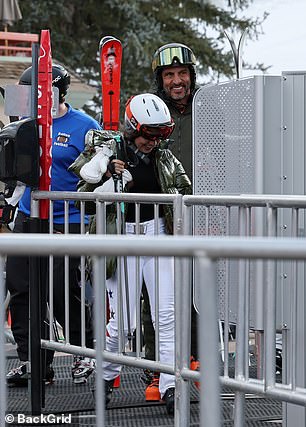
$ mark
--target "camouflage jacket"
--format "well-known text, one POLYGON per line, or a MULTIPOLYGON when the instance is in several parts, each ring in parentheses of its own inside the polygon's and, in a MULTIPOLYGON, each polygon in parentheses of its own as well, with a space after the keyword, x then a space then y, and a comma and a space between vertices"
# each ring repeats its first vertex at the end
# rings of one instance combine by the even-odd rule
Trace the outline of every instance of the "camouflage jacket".
MULTIPOLYGON (((154 150, 154 158, 156 175, 161 187, 161 193, 168 194, 192 194, 192 189, 191 182, 186 174, 182 165, 169 149, 164 148, 162 144, 154 150)), ((119 132, 109 131, 93 130, 89 138, 87 138, 85 149, 69 168, 80 177, 80 170, 84 164, 90 160, 95 154, 95 147, 107 142, 109 147, 116 142, 115 138, 123 135, 119 132)), ((112 234, 116 233, 116 210, 114 205, 107 206, 107 220, 106 229, 108 234, 112 234)), ((167 233, 173 234, 173 210, 171 205, 165 205, 164 210, 167 233)), ((103 183, 90 184, 81 179, 78 185, 78 191, 90 192, 103 183)), ((113 261, 109 260, 107 271, 108 278, 115 271, 113 261)), ((95 234, 96 228, 95 216, 93 217, 90 227, 90 232, 95 234)), ((87 213, 92 213, 87 209, 87 213)))

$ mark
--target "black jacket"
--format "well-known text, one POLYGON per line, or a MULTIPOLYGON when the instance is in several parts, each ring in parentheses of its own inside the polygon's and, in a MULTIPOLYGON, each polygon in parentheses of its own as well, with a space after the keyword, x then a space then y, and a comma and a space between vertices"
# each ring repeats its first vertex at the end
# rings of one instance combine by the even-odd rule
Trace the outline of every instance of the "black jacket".
POLYGON ((192 138, 192 103, 194 94, 197 89, 197 87, 190 97, 188 104, 183 112, 180 111, 172 100, 168 97, 167 97, 163 91, 159 91, 156 93, 167 105, 171 115, 175 122, 175 128, 170 138, 173 142, 168 146, 175 156, 182 164, 186 173, 192 182, 193 161, 192 138))

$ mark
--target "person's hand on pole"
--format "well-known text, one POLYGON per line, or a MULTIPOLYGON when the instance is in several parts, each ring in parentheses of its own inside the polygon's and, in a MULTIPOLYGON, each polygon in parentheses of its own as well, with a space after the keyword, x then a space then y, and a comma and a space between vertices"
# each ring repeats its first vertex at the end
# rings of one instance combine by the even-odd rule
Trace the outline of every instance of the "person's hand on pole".
POLYGON ((111 177, 109 176, 113 176, 115 179, 114 175, 119 177, 123 172, 125 168, 125 162, 121 160, 117 159, 113 159, 109 164, 107 169, 106 176, 111 177))

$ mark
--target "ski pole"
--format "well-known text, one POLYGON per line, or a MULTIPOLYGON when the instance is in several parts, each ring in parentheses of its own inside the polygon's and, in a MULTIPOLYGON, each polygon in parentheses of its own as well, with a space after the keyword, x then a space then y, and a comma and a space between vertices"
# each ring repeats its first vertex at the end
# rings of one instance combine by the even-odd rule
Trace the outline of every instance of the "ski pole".
MULTIPOLYGON (((130 305, 129 296, 128 273, 127 257, 124 255, 123 260, 124 277, 125 289, 126 303, 127 319, 128 337, 129 349, 131 350, 132 346, 131 345, 132 339, 131 326, 130 305)), ((118 136, 115 139, 117 143, 117 158, 121 160, 126 160, 124 155, 125 151, 123 146, 124 142, 122 138, 118 136)), ((120 231, 123 236, 125 233, 125 207, 124 202, 120 202, 120 219, 121 227, 120 231)), ((119 177, 117 174, 112 178, 114 178, 115 188, 115 192, 122 193, 123 191, 123 180, 122 173, 119 177)))
MULTIPOLYGON (((126 310, 127 310, 127 320, 128 336, 129 350, 133 349, 131 344, 132 340, 130 313, 129 289, 128 282, 128 273, 127 258, 125 255, 123 258, 124 282, 125 284, 126 310)), ((125 233, 125 211, 124 202, 120 202, 120 222, 121 224, 120 231, 123 236, 125 233)), ((122 174, 120 177, 117 175, 113 175, 115 192, 119 193, 123 193, 123 189, 122 174)))

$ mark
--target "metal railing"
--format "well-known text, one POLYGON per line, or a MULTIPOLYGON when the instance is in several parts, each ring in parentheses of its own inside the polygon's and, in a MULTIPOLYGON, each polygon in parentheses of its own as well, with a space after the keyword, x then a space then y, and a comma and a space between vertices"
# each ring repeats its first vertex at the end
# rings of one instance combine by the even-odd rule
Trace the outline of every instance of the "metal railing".
MULTIPOLYGON (((301 232, 304 217, 302 212, 306 205, 306 197, 245 195, 245 196, 179 196, 173 197, 175 215, 174 226, 175 232, 179 234, 183 233, 190 234, 190 225, 193 219, 195 224, 197 205, 204 205, 207 210, 205 229, 206 234, 212 234, 223 235, 217 231, 216 221, 211 221, 214 217, 214 209, 217 209, 217 225, 221 225, 222 213, 219 206, 224 206, 226 210, 225 223, 225 235, 236 234, 243 236, 267 235, 272 236, 304 236, 301 232)), ((257 305, 255 312, 260 320, 255 322, 255 329, 259 331, 259 341, 257 357, 258 368, 258 377, 262 379, 264 370, 263 362, 266 349, 265 340, 268 338, 263 326, 263 320, 264 276, 266 276, 268 267, 261 262, 259 266, 253 266, 250 260, 243 261, 234 261, 238 264, 236 275, 237 288, 234 295, 240 303, 232 310, 229 299, 225 302, 224 317, 224 331, 227 331, 227 324, 230 311, 235 313, 237 328, 237 345, 235 357, 235 379, 244 375, 249 381, 248 362, 248 334, 253 322, 249 300, 254 294, 254 287, 258 288, 255 300, 257 305), (252 269, 256 270, 256 281, 252 276, 252 269)), ((296 328, 297 320, 293 314, 297 311, 294 305, 294 294, 290 300, 289 316, 292 320, 292 325, 287 321, 284 344, 286 355, 290 347, 292 354, 294 344, 298 343, 296 336, 296 328)), ((118 200, 141 202, 159 201, 163 199, 167 200, 168 196, 126 194, 117 196, 118 200)), ((297 374, 293 375, 296 369, 295 358, 289 355, 287 359, 293 361, 288 368, 284 362, 284 370, 283 381, 285 386, 292 383, 297 384, 297 374)), ((274 332, 269 328, 269 342, 272 342, 269 357, 273 367, 268 375, 276 377, 274 368, 275 358, 274 332)), ((78 198, 96 199, 97 207, 97 212, 102 211, 103 200, 115 200, 106 195, 97 197, 83 193, 79 193, 78 198)), ((185 283, 191 283, 190 270, 188 270, 188 263, 185 259, 176 277, 184 277, 185 283)), ((228 366, 229 357, 228 352, 227 334, 224 333, 225 350, 224 367, 224 378, 229 377, 228 366)), ((188 343, 190 327, 185 319, 181 323, 177 320, 186 343, 188 343)), ((188 346, 180 349, 183 361, 187 366, 189 359, 188 346)), ((295 267, 291 265, 292 275, 287 274, 287 287, 296 278, 295 267)), ((228 281, 231 275, 232 261, 226 260, 227 270, 225 275, 228 281)), ((181 294, 186 306, 190 298, 190 291, 181 294)), ((243 417, 242 412, 236 409, 235 414, 237 421, 243 417)), ((279 273, 280 267, 277 263, 275 275, 279 273)), ((224 261, 219 260, 217 264, 217 272, 219 272, 219 264, 224 261)), ((272 300, 269 307, 273 310, 274 305, 272 300)), ((227 288, 228 298, 231 291, 227 288)), ((234 407, 239 408, 237 401, 234 407)), ((220 285, 218 274, 218 286, 220 285)), ((201 210, 198 215, 202 214, 201 210)))
MULTIPOLYGON (((66 256, 71 255, 91 256, 94 261, 93 283, 95 295, 95 310, 97 346, 95 350, 56 342, 55 340, 42 340, 41 347, 97 358, 97 402, 103 402, 102 359, 131 366, 175 374, 177 392, 175 418, 175 426, 188 426, 190 419, 189 399, 190 395, 189 380, 200 380, 206 386, 201 388, 201 425, 220 426, 220 384, 235 389, 234 427, 243 427, 245 420, 245 393, 255 393, 285 402, 306 405, 306 389, 297 385, 296 370, 297 337, 296 330, 297 317, 296 280, 295 270, 298 262, 304 262, 306 258, 304 240, 295 236, 304 236, 300 231, 304 220, 302 211, 306 206, 306 197, 254 196, 185 196, 116 194, 70 193, 47 193, 33 192, 33 213, 34 217, 39 198, 48 198, 52 200, 81 200, 81 213, 84 218, 85 201, 94 201, 98 215, 97 232, 104 232, 106 202, 132 202, 136 204, 150 202, 172 204, 174 208, 174 228, 176 234, 189 233, 196 205, 203 205, 209 210, 213 206, 225 206, 225 217, 227 221, 233 216, 229 211, 238 207, 239 213, 235 218, 241 237, 203 236, 131 236, 127 239, 123 236, 89 235, 69 235, 55 236, 27 235, 1 236, 0 255, 17 254, 66 256), (113 354, 104 351, 104 327, 105 311, 103 286, 105 274, 105 257, 110 255, 117 256, 175 256, 175 291, 176 347, 175 366, 164 365, 157 361, 150 361, 141 357, 140 350, 135 355, 113 354), (224 333, 225 354, 223 375, 219 376, 220 360, 218 349, 218 308, 220 296, 216 293, 220 280, 218 273, 220 260, 238 262, 238 279, 237 292, 239 303, 236 315, 237 327, 234 375, 228 372, 228 341, 224 333), (289 309, 292 321, 289 344, 286 350, 291 361, 288 371, 280 384, 275 381, 275 340, 277 316, 276 303, 277 263, 287 259, 293 273, 291 279, 284 285, 293 289, 289 309), (264 265, 265 278, 262 284, 264 292, 260 294, 264 315, 260 319, 263 338, 261 354, 257 355, 263 367, 257 378, 250 378, 248 369, 250 317, 250 264, 259 262, 264 265), (190 313, 190 290, 192 283, 188 269, 189 259, 195 259, 199 270, 198 277, 205 278, 198 286, 198 304, 200 315, 200 324, 208 326, 200 329, 200 343, 201 373, 189 370, 189 346, 190 323, 186 322, 190 313), (294 238, 277 238, 281 226, 277 215, 278 209, 289 209, 292 214, 292 224, 286 228, 294 238), (268 234, 271 238, 255 237, 258 230, 268 234), (265 214, 257 212, 259 208, 264 208, 265 214), (260 219, 256 230, 255 218, 260 219)), ((97 425, 104 425, 104 408, 96 404, 97 425)), ((228 314, 229 306, 227 295, 226 304, 225 332, 229 322, 228 314)), ((2 385, 5 370, 0 371, 2 385)), ((208 219, 207 232, 210 228, 208 219)))
MULTIPOLYGON (((245 260, 237 261, 226 259, 217 262, 218 302, 218 317, 223 320, 224 364, 222 384, 234 388, 237 392, 235 396, 234 414, 235 426, 244 426, 244 400, 238 392, 241 386, 240 379, 244 378, 244 384, 249 392, 271 394, 274 398, 288 402, 293 398, 293 391, 300 386, 300 390, 305 388, 303 381, 304 358, 303 337, 304 313, 303 292, 305 280, 305 263, 280 259, 276 262, 245 260), (233 378, 229 378, 229 342, 228 333, 231 323, 236 324, 235 368, 233 378), (257 377, 261 380, 255 380, 256 387, 254 389, 254 379, 249 378, 250 367, 249 340, 251 330, 255 330, 255 351, 257 366, 257 377), (276 379, 275 372, 276 342, 281 333, 282 352, 282 375, 277 377, 278 384, 274 387, 276 379), (275 319, 266 315, 274 312, 275 319), (282 391, 289 391, 285 399, 282 391), (234 386, 237 379, 239 387, 234 386)), ((252 195, 232 196, 228 195, 198 196, 187 196, 183 198, 184 207, 183 212, 185 233, 192 233, 192 219, 197 234, 224 236, 247 236, 294 237, 305 238, 306 234, 305 218, 306 196, 252 195)), ((195 279, 195 302, 197 305, 199 281, 195 279)), ((284 413, 285 418, 287 413, 285 408, 284 413)))
MULTIPOLYGON (((107 255, 120 255, 170 256, 181 257, 192 256, 198 258, 203 274, 206 278, 205 287, 202 286, 200 302, 200 322, 210 326, 201 329, 200 350, 201 371, 200 378, 205 387, 201 388, 201 425, 220 426, 220 409, 218 363, 218 342, 216 281, 213 264, 216 259, 223 258, 248 259, 264 259, 273 260, 277 259, 306 260, 306 248, 302 239, 251 238, 225 238, 189 237, 185 236, 175 237, 157 237, 144 238, 136 236, 127 239, 122 236, 115 236, 111 237, 95 235, 85 236, 48 236, 47 240, 45 236, 35 235, 18 235, 13 239, 9 236, 0 236, 1 241, 0 252, 1 256, 8 254, 48 255, 53 252, 59 255, 90 255, 95 257, 95 265, 94 288, 96 293, 95 316, 101 316, 104 310, 99 294, 101 280, 99 272, 103 269, 103 257, 107 255)), ((306 394, 305 389, 299 388, 285 387, 271 380, 251 380, 242 377, 238 379, 221 378, 221 384, 230 385, 243 394, 247 392, 257 393, 303 405, 306 403, 306 394)), ((175 372, 178 387, 183 384, 189 378, 199 378, 199 373, 192 373, 183 363, 176 361, 176 367, 163 367, 157 362, 146 363, 128 356, 116 355, 86 350, 87 355, 97 358, 97 383, 102 380, 102 358, 140 367, 147 366, 161 370, 166 368, 168 372, 175 372)), ((182 396, 176 402, 176 425, 186 425, 185 408, 186 401, 184 397, 185 387, 181 387, 182 396)), ((43 341, 41 347, 71 352, 68 345, 43 341)), ((104 415, 103 405, 97 405, 97 425, 103 425, 104 415)), ((268 310, 266 329, 272 326, 276 318, 273 310, 268 310)), ((96 400, 101 403, 103 384, 97 389, 96 400)), ((270 371, 274 362, 267 358, 265 362, 270 371)), ((5 370, 1 370, 1 385, 5 382, 5 370)), ((273 282, 273 273, 267 278, 267 285, 273 282)), ((181 289, 181 283, 177 283, 179 293, 181 289)), ((270 347, 274 344, 266 342, 270 347)), ((268 294, 274 293, 269 289, 268 294)), ((178 309, 175 314, 180 315, 178 309)))

